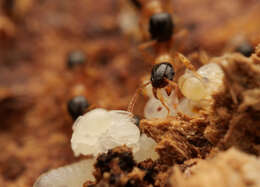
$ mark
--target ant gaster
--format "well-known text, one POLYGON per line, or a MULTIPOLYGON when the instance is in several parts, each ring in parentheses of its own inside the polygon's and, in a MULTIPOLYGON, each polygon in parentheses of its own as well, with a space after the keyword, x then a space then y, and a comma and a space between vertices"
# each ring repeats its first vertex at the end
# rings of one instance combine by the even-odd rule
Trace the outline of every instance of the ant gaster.
POLYGON ((173 20, 170 14, 168 13, 163 12, 161 13, 157 13, 151 16, 149 23, 149 31, 151 38, 156 40, 160 42, 167 41, 168 41, 171 39, 174 29, 174 25, 173 20))

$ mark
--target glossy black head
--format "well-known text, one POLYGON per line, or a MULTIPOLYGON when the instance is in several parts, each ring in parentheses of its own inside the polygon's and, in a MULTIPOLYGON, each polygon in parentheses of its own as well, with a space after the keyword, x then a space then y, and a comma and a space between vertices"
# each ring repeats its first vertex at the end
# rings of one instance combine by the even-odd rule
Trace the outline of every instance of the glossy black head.
POLYGON ((89 107, 89 103, 88 102, 84 96, 77 96, 68 101, 67 108, 69 113, 74 120, 76 120, 79 116, 84 114, 85 113, 87 108, 89 107))
POLYGON ((70 53, 69 53, 67 62, 67 66, 70 68, 72 68, 78 65, 85 63, 86 59, 86 57, 84 53, 80 51, 74 51, 70 53))
POLYGON ((149 26, 149 31, 152 39, 155 39, 159 41, 166 41, 171 39, 173 32, 174 28, 174 24, 171 15, 168 13, 158 13, 156 14, 155 14, 150 17, 149 26))
POLYGON ((168 82, 164 79, 173 80, 175 73, 173 67, 170 63, 165 62, 165 63, 156 64, 153 68, 152 70, 151 77, 152 86, 155 88, 162 88, 166 86, 167 86, 168 82))
POLYGON ((248 42, 244 42, 240 44, 236 49, 236 51, 242 54, 247 57, 250 57, 251 55, 254 51, 254 47, 248 42))

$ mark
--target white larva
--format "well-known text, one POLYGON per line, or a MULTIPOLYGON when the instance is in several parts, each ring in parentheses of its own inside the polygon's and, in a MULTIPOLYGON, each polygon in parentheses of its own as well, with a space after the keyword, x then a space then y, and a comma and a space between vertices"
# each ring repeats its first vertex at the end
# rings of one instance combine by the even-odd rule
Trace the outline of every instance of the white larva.
POLYGON ((125 111, 116 110, 110 111, 105 110, 100 108, 91 111, 82 116, 74 123, 73 128, 73 132, 71 142, 72 149, 74 152, 75 156, 81 155, 97 155, 101 153, 107 152, 108 150, 118 146, 125 145, 133 149, 133 152, 139 150, 139 146, 140 132, 138 128, 134 122, 133 115, 125 111))
POLYGON ((94 169, 93 165, 95 160, 93 159, 86 159, 88 160, 79 161, 79 162, 55 169, 49 171, 41 175, 36 181, 33 186, 34 187, 82 187, 83 183, 87 181, 88 180, 94 180, 94 175, 93 177, 92 173, 94 169))
MULTIPOLYGON (((101 108, 90 111, 77 119, 73 126, 73 133, 71 141, 72 148, 76 156, 81 154, 86 155, 92 155, 96 156, 100 153, 108 152, 108 150, 118 146, 126 145, 133 150, 134 159, 139 162, 150 158, 154 160, 158 158, 158 156, 154 149, 157 143, 153 139, 148 137, 144 134, 140 135, 139 129, 135 124, 135 120, 132 114, 125 111, 115 110, 109 111, 101 108)), ((94 169, 93 167, 96 157, 86 160, 50 171, 40 176, 35 183, 33 187, 80 187, 88 180, 95 180, 92 174, 94 169)))
POLYGON ((213 93, 221 89, 222 89, 223 84, 223 80, 224 74, 220 67, 216 64, 214 63, 210 63, 205 65, 198 69, 198 74, 206 81, 202 81, 193 75, 193 73, 188 70, 179 78, 178 83, 180 89, 184 96, 189 99, 195 101, 199 101, 203 99, 209 99, 213 93))

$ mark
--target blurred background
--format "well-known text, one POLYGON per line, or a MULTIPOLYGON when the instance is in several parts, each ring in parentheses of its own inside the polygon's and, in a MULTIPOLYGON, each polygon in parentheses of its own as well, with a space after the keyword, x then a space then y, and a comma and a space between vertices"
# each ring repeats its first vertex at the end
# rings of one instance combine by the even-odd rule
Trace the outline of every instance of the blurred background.
MULTIPOLYGON (((0 0, 0 152, 0 186, 21 187, 31 186, 37 177, 42 173, 50 169, 76 161, 70 148, 70 142, 73 120, 70 116, 67 109, 68 101, 79 95, 84 96, 91 107, 103 107, 109 109, 126 109, 129 102, 136 89, 141 83, 141 79, 150 73, 152 63, 147 61, 140 53, 137 48, 142 41, 138 28, 139 10, 131 4, 130 0, 73 0, 0 0)), ((256 0, 172 0, 173 17, 176 21, 176 28, 187 30, 187 34, 175 48, 189 57, 194 61, 198 60, 200 52, 206 53, 210 56, 218 56, 228 52, 240 52, 246 56, 250 55, 259 41, 260 27, 260 2, 256 0)), ((140 98, 135 112, 142 117, 142 108, 145 98, 140 98)))

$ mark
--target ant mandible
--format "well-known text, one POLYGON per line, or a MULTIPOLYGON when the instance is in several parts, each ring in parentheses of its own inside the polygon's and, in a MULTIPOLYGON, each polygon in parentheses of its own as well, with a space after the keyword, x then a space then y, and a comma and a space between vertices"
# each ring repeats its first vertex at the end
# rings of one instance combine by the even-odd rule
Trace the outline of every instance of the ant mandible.
MULTIPOLYGON (((170 110, 166 104, 162 95, 158 90, 164 88, 169 96, 174 88, 176 92, 179 86, 173 81, 175 73, 178 68, 177 60, 186 66, 190 70, 193 72, 196 77, 202 81, 202 77, 196 72, 196 70, 190 61, 180 53, 176 52, 177 51, 172 52, 172 45, 175 38, 176 40, 177 35, 173 36, 175 28, 175 24, 169 10, 167 11, 171 6, 170 4, 170 0, 165 0, 165 4, 163 4, 163 1, 155 0, 139 0, 140 7, 141 11, 141 15, 140 26, 143 33, 144 38, 146 38, 145 31, 145 23, 149 20, 148 28, 150 41, 144 43, 139 46, 139 48, 146 58, 154 62, 153 69, 152 67, 150 82, 145 84, 140 87, 134 96, 128 107, 128 111, 132 112, 135 103, 137 98, 138 92, 143 89, 146 85, 152 84, 153 90, 153 94, 155 98, 159 99, 162 104, 167 110, 169 116, 170 110), (145 54, 144 50, 149 47, 154 47, 156 56, 152 58, 149 54, 145 54)), ((176 108, 176 104, 174 107, 176 108)))

